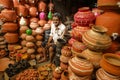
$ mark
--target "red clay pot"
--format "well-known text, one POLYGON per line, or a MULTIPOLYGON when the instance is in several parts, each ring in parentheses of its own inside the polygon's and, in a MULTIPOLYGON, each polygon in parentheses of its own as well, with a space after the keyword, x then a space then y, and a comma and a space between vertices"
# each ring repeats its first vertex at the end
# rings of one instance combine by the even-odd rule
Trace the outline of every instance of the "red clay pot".
POLYGON ((65 72, 62 72, 61 76, 61 80, 69 80, 69 74, 67 70, 63 71, 65 72))
POLYGON ((38 10, 39 12, 46 11, 47 6, 45 2, 44 1, 40 1, 38 4, 38 10))
POLYGON ((60 65, 61 69, 66 70, 68 69, 68 63, 65 63, 61 62, 60 65))
POLYGON ((29 15, 32 17, 36 17, 38 15, 38 11, 36 7, 30 7, 29 10, 29 15))
POLYGON ((64 56, 68 57, 72 56, 71 47, 67 46, 64 46, 61 51, 61 54, 64 56))
POLYGON ((13 0, 0 0, 0 5, 5 8, 10 9, 14 8, 13 7, 13 0))

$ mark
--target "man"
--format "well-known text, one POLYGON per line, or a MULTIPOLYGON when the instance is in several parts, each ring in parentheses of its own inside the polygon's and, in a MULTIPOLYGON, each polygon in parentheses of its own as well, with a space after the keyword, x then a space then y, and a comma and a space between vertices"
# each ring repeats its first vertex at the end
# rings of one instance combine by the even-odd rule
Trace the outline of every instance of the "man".
MULTIPOLYGON (((53 14, 52 23, 51 24, 51 28, 50 37, 49 37, 47 45, 50 46, 49 49, 49 56, 51 63, 53 60, 53 58, 57 57, 57 59, 59 59, 60 55, 60 50, 61 48, 59 44, 58 46, 58 39, 63 39, 64 37, 65 32, 66 34, 66 28, 64 24, 63 25, 61 18, 62 20, 62 18, 61 14, 56 12, 56 13, 53 14), (59 52, 58 50, 59 47, 59 52)), ((61 62, 59 60, 54 60, 58 62, 55 62, 56 66, 59 66, 59 62, 61 62)))

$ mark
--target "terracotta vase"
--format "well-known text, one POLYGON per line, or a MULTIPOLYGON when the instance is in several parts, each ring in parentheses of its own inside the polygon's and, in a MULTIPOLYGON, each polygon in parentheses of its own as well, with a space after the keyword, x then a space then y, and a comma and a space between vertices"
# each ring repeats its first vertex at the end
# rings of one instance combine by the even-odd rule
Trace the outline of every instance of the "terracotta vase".
POLYGON ((120 70, 119 72, 120 68, 120 56, 115 54, 109 53, 105 53, 107 54, 104 54, 100 62, 100 66, 107 72, 113 75, 115 75, 120 76, 120 70))
POLYGON ((46 11, 47 6, 45 2, 44 1, 40 1, 38 4, 38 10, 39 12, 46 11))
POLYGON ((90 27, 85 26, 87 27, 80 26, 76 26, 78 27, 73 28, 71 34, 71 36, 75 39, 79 41, 81 41, 82 37, 82 36, 86 31, 90 30, 90 27))
POLYGON ((96 51, 103 51, 110 47, 112 41, 111 40, 110 36, 106 34, 107 30, 106 28, 101 26, 95 26, 97 25, 93 26, 92 25, 92 29, 84 33, 83 37, 82 38, 83 43, 90 49, 96 51))
POLYGON ((119 13, 111 12, 105 12, 105 13, 97 17, 96 20, 95 24, 98 25, 106 27, 108 29, 107 33, 111 36, 115 33, 119 34, 120 36, 120 26, 119 28, 120 22, 120 14, 119 13))
POLYGON ((77 13, 75 13, 74 18, 75 23, 79 26, 89 26, 89 24, 94 23, 92 22, 96 19, 95 18, 94 14, 90 11, 89 7, 82 7, 81 9, 80 7, 77 13))
POLYGON ((61 80, 69 80, 69 74, 67 70, 63 71, 65 72, 62 72, 61 76, 61 80))
POLYGON ((16 10, 11 10, 5 9, 1 11, 1 13, 3 21, 11 22, 15 22, 17 19, 17 15, 15 11, 16 10))
POLYGON ((64 56, 68 57, 72 56, 71 47, 67 46, 64 46, 61 51, 61 54, 64 56))
POLYGON ((100 61, 102 58, 103 53, 102 52, 98 52, 92 51, 88 49, 85 50, 79 55, 83 56, 88 60, 94 65, 94 68, 99 68, 100 66, 100 61))
POLYGON ((73 57, 73 58, 69 60, 69 66, 73 73, 74 73, 79 76, 87 76, 91 75, 93 71, 93 67, 92 63, 91 63, 83 57, 81 56, 77 56, 73 57))
POLYGON ((38 15, 38 11, 36 7, 30 7, 29 10, 29 15, 32 17, 36 17, 38 15))
POLYGON ((18 40, 18 34, 16 33, 6 33, 4 36, 8 44, 9 43, 14 43, 18 42, 19 38, 18 40))
POLYGON ((105 70, 101 68, 99 69, 98 69, 96 73, 96 77, 97 79, 95 80, 120 80, 120 77, 119 76, 115 76, 110 74, 105 71, 103 71, 105 70))
POLYGON ((0 0, 0 7, 3 7, 8 9, 12 9, 13 7, 13 0, 0 0))
POLYGON ((3 33, 8 32, 16 32, 18 30, 19 26, 15 23, 13 23, 7 22, 3 24, 1 28, 1 30, 3 33))

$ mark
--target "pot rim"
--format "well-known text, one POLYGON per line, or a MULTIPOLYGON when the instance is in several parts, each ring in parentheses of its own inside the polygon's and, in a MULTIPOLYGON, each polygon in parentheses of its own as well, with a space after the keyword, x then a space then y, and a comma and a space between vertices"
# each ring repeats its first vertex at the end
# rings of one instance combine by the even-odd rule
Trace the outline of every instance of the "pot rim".
POLYGON ((109 30, 103 26, 97 25, 93 25, 92 28, 92 30, 98 32, 103 33, 105 33, 109 30))

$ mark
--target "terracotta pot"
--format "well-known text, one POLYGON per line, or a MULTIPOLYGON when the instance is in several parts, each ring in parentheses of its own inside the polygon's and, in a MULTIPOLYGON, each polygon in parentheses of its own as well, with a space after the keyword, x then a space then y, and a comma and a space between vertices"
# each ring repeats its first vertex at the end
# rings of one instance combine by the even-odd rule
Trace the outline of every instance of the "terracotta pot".
POLYGON ((61 75, 61 80, 69 80, 69 74, 67 70, 65 70, 61 75))
POLYGON ((19 26, 15 23, 13 23, 7 22, 3 24, 1 28, 1 30, 3 33, 8 32, 16 32, 18 30, 19 26))
POLYGON ((39 20, 39 18, 33 17, 31 19, 30 17, 30 22, 38 22, 39 20))
POLYGON ((85 26, 87 27, 80 26, 75 27, 73 30, 72 28, 72 33, 71 34, 73 38, 79 41, 81 41, 82 37, 82 36, 86 31, 90 30, 90 27, 85 26))
POLYGON ((100 61, 102 58, 103 53, 102 52, 98 52, 92 51, 88 49, 85 50, 79 55, 83 56, 88 60, 94 65, 94 68, 99 68, 100 66, 100 61))
POLYGON ((109 48, 111 44, 111 42, 112 42, 110 37, 108 37, 110 36, 106 34, 107 30, 105 27, 99 26, 92 26, 92 29, 84 33, 82 39, 83 42, 86 46, 87 47, 92 50, 97 51, 103 51, 109 48))
POLYGON ((5 9, 1 11, 2 19, 5 21, 11 22, 15 22, 17 18, 17 15, 15 11, 13 10, 11 10, 5 9))
POLYGON ((63 56, 70 57, 72 56, 71 47, 67 46, 64 46, 61 51, 61 53, 63 56))
POLYGON ((69 66, 68 68, 69 76, 69 80, 92 80, 91 77, 92 76, 78 76, 74 73, 72 71, 69 66))
POLYGON ((18 42, 19 39, 17 38, 19 38, 17 33, 7 33, 3 36, 5 37, 7 43, 14 43, 18 42))
POLYGON ((38 23, 42 28, 47 22, 46 20, 39 20, 38 23))
POLYGON ((107 72, 113 75, 115 75, 120 76, 120 70, 119 72, 120 68, 120 56, 115 54, 107 53, 105 54, 104 54, 100 62, 100 66, 107 72))
POLYGON ((30 35, 27 35, 25 39, 27 42, 35 42, 35 40, 34 36, 30 35))
POLYGON ((41 41, 43 40, 43 36, 38 34, 38 35, 35 36, 36 40, 41 41))
POLYGON ((68 42, 71 47, 72 45, 76 40, 73 38, 71 38, 71 40, 70 38, 68 42))
POLYGON ((36 17, 38 15, 38 11, 36 7, 30 7, 29 10, 29 15, 32 17, 36 17))
POLYGON ((17 15, 25 17, 27 17, 29 12, 28 8, 27 8, 23 5, 19 5, 17 8, 17 15))
POLYGON ((105 71, 103 71, 105 70, 101 68, 99 69, 98 69, 96 73, 96 77, 97 79, 95 80, 120 80, 120 77, 119 76, 115 76, 110 74, 105 71))
POLYGON ((53 77, 59 79, 60 79, 61 75, 60 73, 53 72, 53 77))
POLYGON ((68 69, 68 63, 66 63, 60 62, 60 65, 61 69, 66 70, 68 69))
POLYGON ((27 48, 34 48, 35 46, 36 45, 32 42, 27 42, 26 45, 27 48))
POLYGON ((41 34, 39 35, 43 34, 44 31, 42 27, 37 27, 39 28, 36 28, 35 32, 38 34, 41 34))
POLYGON ((8 46, 7 46, 9 51, 14 51, 14 47, 18 44, 8 44, 8 46))
POLYGON ((47 6, 45 2, 44 1, 40 1, 38 4, 38 10, 39 12, 46 11, 47 6))
POLYGON ((18 20, 19 22, 20 27, 21 26, 25 26, 29 25, 29 19, 27 18, 22 17, 18 20))
POLYGON ((54 12, 54 7, 55 7, 53 3, 51 1, 48 5, 49 10, 53 12, 54 12))
POLYGON ((20 27, 19 31, 20 35, 26 32, 27 28, 28 29, 30 28, 27 26, 20 26, 20 27))
POLYGON ((0 6, 5 8, 12 9, 13 7, 13 0, 0 0, 0 6))
POLYGON ((30 26, 29 24, 30 28, 31 28, 35 30, 35 29, 39 27, 39 24, 36 22, 30 22, 30 26))
POLYGON ((36 6, 39 0, 28 0, 29 5, 32 6, 36 6))
POLYGON ((70 58, 71 57, 67 57, 62 55, 60 57, 60 61, 64 63, 68 63, 68 62, 70 58))
POLYGON ((120 26, 119 28, 120 22, 120 14, 119 13, 111 12, 105 12, 105 13, 97 17, 96 20, 95 24, 98 25, 106 27, 108 29, 107 33, 111 36, 115 33, 119 34, 120 36, 120 26))
POLYGON ((87 76, 91 75, 93 71, 93 67, 92 63, 91 63, 83 57, 81 56, 77 56, 73 57, 73 58, 69 60, 69 66, 73 73, 74 73, 79 76, 87 76))
POLYGON ((80 7, 77 13, 75 13, 74 18, 75 23, 79 26, 89 26, 89 24, 94 23, 92 22, 96 19, 95 18, 94 14, 90 11, 89 7, 82 7, 81 9, 80 7))

